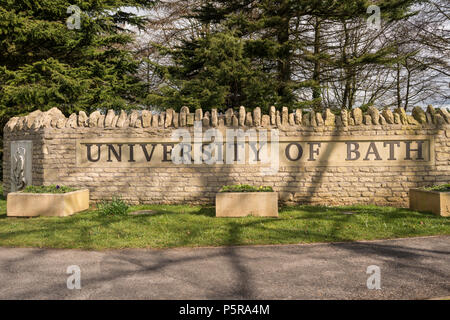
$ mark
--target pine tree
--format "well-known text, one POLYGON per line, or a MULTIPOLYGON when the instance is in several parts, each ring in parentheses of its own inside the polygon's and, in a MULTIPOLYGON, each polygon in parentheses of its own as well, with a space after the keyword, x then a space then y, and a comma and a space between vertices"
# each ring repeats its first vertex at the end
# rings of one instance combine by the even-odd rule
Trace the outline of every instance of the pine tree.
MULTIPOLYGON (((356 81, 358 71, 367 65, 371 65, 392 63, 395 59, 388 57, 393 51, 385 48, 377 52, 369 52, 355 56, 350 56, 347 49, 336 48, 333 37, 325 39, 321 32, 323 23, 341 25, 353 21, 364 21, 368 18, 367 9, 369 5, 376 4, 380 7, 382 16, 386 20, 403 19, 414 0, 383 0, 377 1, 355 0, 215 0, 206 2, 189 17, 197 20, 204 30, 200 37, 186 40, 183 46, 177 49, 177 54, 189 59, 174 59, 176 68, 167 68, 164 76, 170 81, 179 81, 169 89, 169 96, 185 99, 183 103, 188 103, 194 91, 182 89, 189 87, 189 82, 198 82, 200 78, 210 79, 202 70, 208 62, 208 58, 197 60, 193 55, 201 51, 192 51, 193 46, 210 45, 209 41, 202 41, 201 38, 211 38, 214 34, 229 33, 243 41, 242 63, 251 65, 255 69, 263 72, 263 81, 256 84, 270 83, 272 90, 266 91, 258 86, 253 87, 260 95, 266 92, 267 96, 260 96, 267 103, 291 108, 309 106, 321 111, 322 89, 330 79, 348 83, 343 90, 345 103, 343 107, 351 106, 355 96, 355 87, 351 85, 356 81), (300 25, 306 21, 312 21, 312 30, 300 25), (174 72, 178 67, 183 72, 174 72)), ((206 90, 218 92, 232 89, 219 87, 220 79, 215 78, 212 83, 201 82, 210 87, 206 90)), ((225 99, 214 103, 233 107, 237 105, 225 99)), ((244 97, 243 93, 246 89, 246 81, 241 81, 239 96, 244 97)), ((233 94, 229 91, 221 93, 227 95, 233 94)), ((164 91, 159 92, 163 96, 168 93, 164 91)))
POLYGON ((242 105, 251 108, 259 106, 264 110, 268 110, 271 103, 277 103, 278 96, 273 81, 260 66, 252 64, 251 60, 245 56, 245 41, 237 37, 231 32, 223 32, 205 36, 194 41, 187 41, 181 46, 170 52, 176 64, 168 67, 158 66, 158 71, 162 77, 166 77, 170 84, 162 87, 159 92, 151 93, 148 97, 150 103, 163 108, 173 108, 177 110, 185 105, 206 110, 214 108, 225 109, 230 107, 237 108, 242 105))
POLYGON ((128 108, 137 106, 142 98, 143 84, 135 74, 139 64, 126 47, 133 39, 133 33, 126 28, 130 27, 139 28, 143 26, 145 21, 134 14, 123 11, 122 7, 134 7, 149 8, 153 1, 137 0, 82 0, 76 1, 54 0, 1 0, 0 5, 0 122, 2 129, 4 124, 11 116, 27 113, 36 109, 47 110, 53 107, 59 107, 66 115, 79 110, 91 111, 96 109, 119 108, 128 108), (76 16, 79 11, 68 9, 73 4, 81 9, 78 29, 76 16))

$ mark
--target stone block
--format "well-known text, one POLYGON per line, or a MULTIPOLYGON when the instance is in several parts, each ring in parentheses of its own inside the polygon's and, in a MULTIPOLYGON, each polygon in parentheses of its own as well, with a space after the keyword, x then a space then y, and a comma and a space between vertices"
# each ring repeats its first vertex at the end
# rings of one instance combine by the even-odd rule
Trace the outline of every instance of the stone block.
POLYGON ((58 194, 40 193, 34 193, 12 192, 7 195, 7 216, 16 217, 51 216, 68 216, 81 211, 89 209, 89 189, 84 189, 71 192, 58 194))
POLYGON ((429 191, 421 189, 413 189, 415 188, 409 190, 410 209, 417 211, 431 212, 437 215, 449 217, 450 215, 450 192, 445 192, 429 191))

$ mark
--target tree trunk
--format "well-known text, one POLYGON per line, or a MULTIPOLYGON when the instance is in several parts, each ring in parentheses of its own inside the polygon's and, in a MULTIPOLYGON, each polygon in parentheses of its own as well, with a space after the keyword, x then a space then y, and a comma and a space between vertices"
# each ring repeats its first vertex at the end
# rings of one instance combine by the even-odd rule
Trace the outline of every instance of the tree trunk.
POLYGON ((346 22, 343 22, 344 35, 343 58, 342 57, 343 61, 344 68, 343 66, 345 82, 343 97, 342 100, 342 109, 349 108, 348 99, 349 99, 351 84, 350 71, 348 68, 347 63, 348 65, 347 49, 349 40, 349 36, 347 28, 346 22))
POLYGON ((283 18, 283 19, 279 26, 277 34, 277 41, 281 48, 281 52, 280 52, 277 65, 278 69, 278 75, 279 85, 278 94, 281 96, 286 96, 288 92, 287 91, 287 85, 291 78, 291 51, 288 43, 289 39, 289 16, 283 18))
POLYGON ((401 108, 401 89, 400 78, 400 74, 401 68, 400 63, 397 63, 397 72, 396 87, 397 103, 397 107, 400 108, 401 108))
MULTIPOLYGON (((318 57, 320 55, 321 43, 320 44, 321 20, 318 18, 316 18, 314 28, 314 58, 315 56, 314 65, 313 76, 314 84, 318 87, 313 87, 312 92, 312 96, 314 100, 321 98, 320 79, 320 74, 321 70, 320 61, 318 57)), ((322 111, 321 104, 320 102, 315 102, 314 107, 315 111, 318 112, 322 111)))

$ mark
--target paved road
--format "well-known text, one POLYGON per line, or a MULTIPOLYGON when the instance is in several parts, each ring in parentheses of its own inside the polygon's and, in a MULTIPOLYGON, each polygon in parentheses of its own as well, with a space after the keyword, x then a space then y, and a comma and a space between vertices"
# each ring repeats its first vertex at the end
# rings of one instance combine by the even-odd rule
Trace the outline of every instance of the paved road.
POLYGON ((156 250, 139 249, 98 251, 16 248, 0 248, 0 299, 204 299, 420 299, 434 297, 450 296, 450 236, 443 236, 366 242, 302 245, 264 246, 156 250), (366 284, 367 279, 366 268, 370 265, 378 265, 381 271, 381 290, 368 290, 366 284), (78 265, 81 270, 81 289, 68 290, 66 284, 68 275, 66 271, 69 265, 78 265))

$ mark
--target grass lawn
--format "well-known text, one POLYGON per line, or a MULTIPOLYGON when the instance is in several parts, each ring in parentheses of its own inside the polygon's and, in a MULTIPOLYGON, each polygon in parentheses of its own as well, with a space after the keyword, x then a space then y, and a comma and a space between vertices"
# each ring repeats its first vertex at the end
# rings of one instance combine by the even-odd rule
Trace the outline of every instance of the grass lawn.
POLYGON ((127 248, 156 248, 262 244, 281 244, 323 242, 437 235, 450 235, 450 218, 439 217, 434 215, 414 212, 405 209, 371 206, 333 207, 294 206, 281 208, 279 219, 250 217, 244 218, 215 218, 214 207, 181 205, 177 206, 159 205, 134 206, 130 210, 150 209, 154 211, 152 215, 108 217, 102 216, 95 210, 90 210, 68 217, 6 218, 6 201, 2 198, 0 202, 0 246, 21 247, 81 248, 86 249, 127 248))

